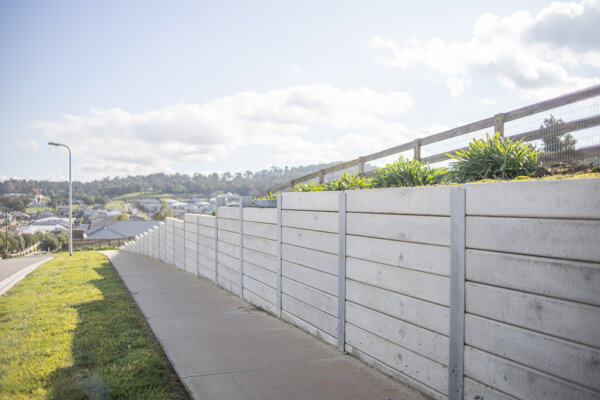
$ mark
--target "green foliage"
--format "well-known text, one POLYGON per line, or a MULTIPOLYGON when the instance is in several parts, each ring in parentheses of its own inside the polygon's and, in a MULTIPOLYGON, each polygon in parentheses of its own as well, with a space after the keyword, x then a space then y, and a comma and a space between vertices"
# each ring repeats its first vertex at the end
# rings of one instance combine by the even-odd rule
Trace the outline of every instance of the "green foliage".
POLYGON ((27 206, 29 202, 28 198, 25 196, 9 196, 5 195, 0 197, 0 208, 4 214, 5 210, 14 211, 25 212, 27 206))
POLYGON ((372 183, 373 187, 378 188, 403 187, 410 187, 440 184, 444 182, 448 172, 442 168, 433 168, 418 161, 405 158, 401 156, 398 160, 391 164, 387 164, 385 169, 378 169, 372 183))
POLYGON ((276 199, 279 195, 281 193, 276 193, 274 194, 269 190, 266 195, 261 196, 257 196, 253 197, 253 199, 258 200, 271 200, 276 199))
POLYGON ((359 174, 351 175, 348 173, 344 173, 340 178, 334 181, 327 183, 324 190, 329 191, 340 191, 360 189, 366 189, 371 187, 371 179, 359 176, 359 174))
POLYGON ((59 242, 60 246, 63 250, 67 250, 68 249, 69 237, 67 233, 60 233, 56 234, 57 239, 59 242))
POLYGON ((292 192, 309 192, 322 191, 326 190, 325 185, 323 184, 317 184, 313 182, 309 183, 303 183, 296 185, 289 190, 292 192))
POLYGON ((447 154, 454 160, 451 165, 449 175, 451 180, 458 183, 488 179, 512 179, 518 176, 530 176, 535 170, 538 164, 539 152, 521 140, 515 141, 501 137, 498 132, 492 137, 486 134, 486 139, 476 140, 471 142, 468 149, 456 151, 456 155, 447 154))
MULTIPOLYGON (((141 197, 141 191, 144 197, 160 197, 161 194, 168 193, 178 198, 192 196, 211 197, 214 192, 219 191, 237 193, 241 195, 256 195, 300 177, 327 167, 334 163, 294 167, 274 167, 257 171, 249 171, 234 173, 227 172, 222 174, 169 174, 159 173, 143 176, 129 176, 124 178, 116 177, 111 179, 106 178, 89 182, 73 181, 73 200, 82 200, 89 205, 99 203, 105 205, 109 198, 120 198, 141 197)), ((31 193, 34 188, 50 198, 52 193, 58 194, 52 202, 52 207, 66 203, 65 199, 68 198, 68 183, 61 182, 9 179, 0 183, 0 194, 11 193, 31 193)))
POLYGON ((25 247, 29 247, 37 243, 37 241, 36 237, 32 234, 28 233, 25 233, 21 235, 23 238, 25 243, 25 247))
POLYGON ((162 399, 183 400, 189 398, 140 312, 112 266, 103 255, 89 251, 79 251, 69 257, 67 252, 42 265, 0 299, 0 313, 2 320, 0 327, 0 399, 162 399))
POLYGON ((42 238, 40 246, 42 250, 48 250, 53 251, 63 246, 56 236, 51 233, 47 233, 42 238))
MULTIPOLYGON (((543 149, 545 153, 553 153, 572 150, 575 150, 577 141, 570 133, 565 135, 558 135, 546 137, 542 139, 544 145, 543 149)), ((541 124, 540 129, 550 129, 564 124, 564 120, 555 118, 551 113, 549 118, 545 118, 542 125, 541 124)))
POLYGON ((350 175, 349 173, 345 173, 338 179, 334 181, 322 184, 318 184, 313 182, 299 184, 290 189, 291 192, 303 192, 326 191, 339 191, 361 189, 371 188, 371 179, 362 177, 360 177, 357 172, 355 175, 350 175))
POLYGON ((128 221, 130 220, 129 215, 125 213, 121 213, 114 219, 117 221, 128 221))
POLYGON ((1 232, 0 239, 0 253, 4 254, 8 249, 8 254, 14 253, 20 251, 21 249, 21 245, 19 240, 13 236, 9 235, 8 238, 8 247, 6 241, 5 232, 1 232))
POLYGON ((168 207, 167 203, 163 199, 161 207, 154 217, 155 220, 163 220, 168 217, 173 217, 173 211, 169 208, 168 207))

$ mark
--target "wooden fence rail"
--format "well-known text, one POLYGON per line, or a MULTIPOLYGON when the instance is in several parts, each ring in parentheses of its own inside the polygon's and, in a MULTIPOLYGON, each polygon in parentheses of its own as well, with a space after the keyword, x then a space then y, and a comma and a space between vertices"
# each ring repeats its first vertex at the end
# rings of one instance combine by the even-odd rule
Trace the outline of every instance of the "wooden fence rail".
MULTIPOLYGON (((365 166, 367 162, 412 150, 414 159, 429 164, 440 162, 449 159, 448 154, 453 154, 462 149, 456 149, 425 157, 421 157, 421 148, 425 146, 485 129, 490 128, 504 136, 504 124, 539 113, 592 98, 600 96, 600 84, 561 96, 490 117, 452 129, 408 142, 394 147, 331 166, 295 179, 268 191, 275 193, 291 188, 297 184, 318 178, 319 183, 323 183, 326 175, 358 166, 359 175, 369 177, 374 175, 374 171, 365 172, 365 166)), ((537 140, 552 136, 556 136, 593 127, 600 126, 600 113, 589 117, 567 122, 556 126, 537 129, 509 136, 511 139, 529 141, 537 140)), ((564 153, 565 161, 578 157, 585 158, 600 156, 600 144, 564 153)), ((561 153, 553 154, 552 160, 561 160, 561 153)))
POLYGON ((99 247, 103 246, 118 247, 122 245, 126 242, 135 238, 134 236, 129 237, 114 239, 73 239, 73 249, 83 248, 90 247, 99 247))

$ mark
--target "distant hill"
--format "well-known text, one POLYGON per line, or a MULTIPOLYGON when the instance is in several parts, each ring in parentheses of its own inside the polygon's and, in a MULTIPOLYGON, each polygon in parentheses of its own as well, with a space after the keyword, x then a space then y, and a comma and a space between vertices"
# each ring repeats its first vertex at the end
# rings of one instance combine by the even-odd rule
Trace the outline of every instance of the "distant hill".
MULTIPOLYGON (((305 166, 280 168, 276 167, 255 172, 251 171, 219 174, 215 173, 207 175, 196 173, 192 176, 185 174, 167 174, 161 173, 142 176, 131 176, 124 178, 108 178, 82 183, 77 181, 73 181, 73 200, 82 200, 89 204, 94 203, 96 199, 101 198, 107 199, 131 193, 152 191, 153 193, 192 194, 206 197, 216 191, 234 192, 243 195, 256 195, 294 179, 334 164, 330 163, 305 166)), ((64 182, 10 179, 0 183, 0 194, 17 193, 32 194, 37 191, 43 195, 68 197, 68 185, 64 182)))

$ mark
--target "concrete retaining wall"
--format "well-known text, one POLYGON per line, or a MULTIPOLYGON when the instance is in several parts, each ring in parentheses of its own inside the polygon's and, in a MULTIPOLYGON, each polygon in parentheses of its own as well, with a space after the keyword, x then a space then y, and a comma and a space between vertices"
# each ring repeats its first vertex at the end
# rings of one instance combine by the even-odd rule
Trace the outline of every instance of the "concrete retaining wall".
POLYGON ((282 273, 281 289, 282 293, 282 317, 332 344, 337 344, 338 282, 338 217, 339 194, 334 192, 322 192, 318 193, 300 193, 290 196, 283 196, 282 201, 281 261, 282 273))
POLYGON ((596 399, 600 397, 600 274, 600 187, 598 180, 556 181, 466 186, 466 248, 465 389, 468 399, 478 395, 486 398, 596 399))
POLYGON ((437 399, 592 399, 600 396, 600 179, 481 184, 447 187, 351 191, 347 192, 285 193, 280 197, 278 208, 218 207, 217 217, 187 214, 183 221, 171 219, 126 245, 122 249, 154 257, 212 281, 261 308, 292 323, 437 399), (453 203, 457 197, 465 202, 453 203))
POLYGON ((274 314, 278 314, 277 303, 277 274, 278 270, 277 247, 277 209, 243 208, 243 252, 242 256, 243 286, 243 296, 251 303, 274 314))
POLYGON ((400 374, 406 381, 428 388, 427 392, 441 397, 448 394, 448 366, 450 243, 450 187, 403 190, 357 191, 347 193, 346 282, 346 342, 348 351, 375 365, 380 364, 400 374))

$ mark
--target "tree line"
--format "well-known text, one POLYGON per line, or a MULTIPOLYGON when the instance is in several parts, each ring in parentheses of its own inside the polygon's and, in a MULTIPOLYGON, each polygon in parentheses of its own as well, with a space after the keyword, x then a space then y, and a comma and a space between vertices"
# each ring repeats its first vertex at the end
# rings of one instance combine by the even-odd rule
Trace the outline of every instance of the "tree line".
POLYGON ((38 231, 32 234, 28 233, 18 234, 20 233, 9 233, 6 237, 6 232, 1 232, 0 237, 0 253, 12 254, 17 253, 38 243, 41 249, 53 251, 59 249, 64 249, 68 248, 68 235, 64 233, 55 234, 48 232, 38 231))
MULTIPOLYGON (((174 174, 156 173, 156 174, 109 178, 87 182, 73 181, 73 200, 81 200, 88 204, 105 204, 112 198, 122 195, 139 192, 167 193, 176 194, 193 194, 203 197, 208 197, 212 193, 218 191, 237 193, 241 195, 257 195, 291 180, 334 164, 335 163, 294 167, 273 167, 259 171, 249 171, 233 173, 227 172, 220 174, 214 173, 206 175, 198 173, 191 175, 178 173, 174 174)), ((33 195, 39 193, 50 197, 51 201, 55 200, 59 204, 64 204, 64 199, 68 198, 68 182, 8 179, 0 183, 0 194, 16 193, 29 194, 33 195)))

